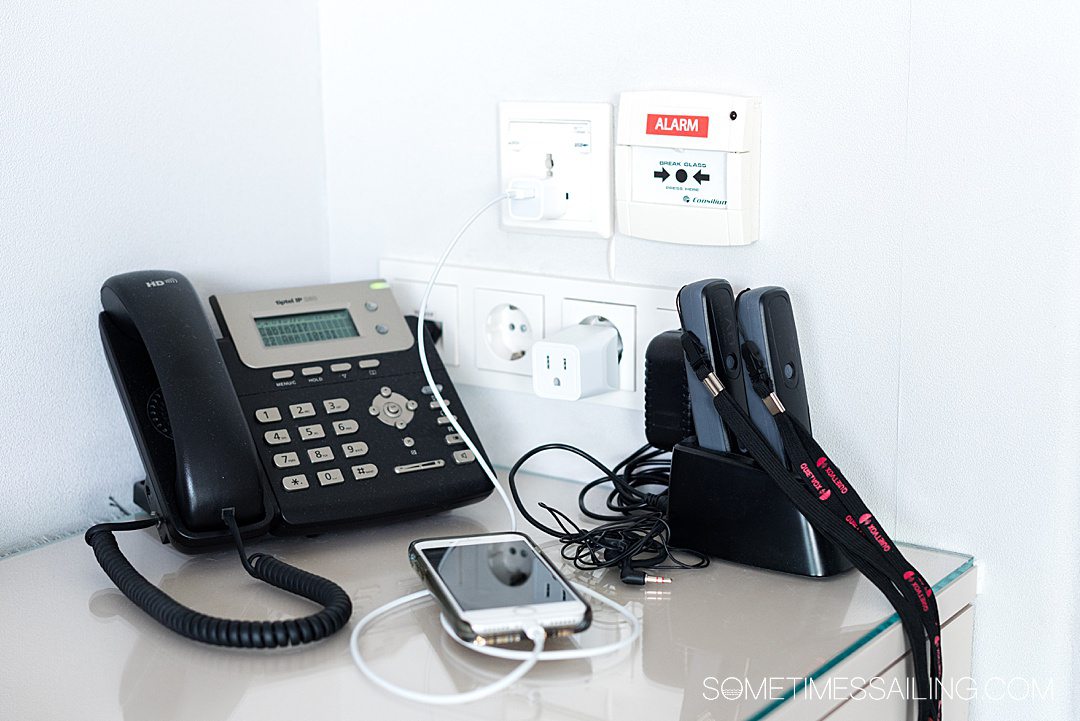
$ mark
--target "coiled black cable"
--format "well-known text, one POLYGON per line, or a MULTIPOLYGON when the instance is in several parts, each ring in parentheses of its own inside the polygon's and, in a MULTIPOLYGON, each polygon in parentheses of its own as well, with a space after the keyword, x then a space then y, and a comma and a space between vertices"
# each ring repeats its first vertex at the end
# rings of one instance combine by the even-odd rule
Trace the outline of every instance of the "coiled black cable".
POLYGON ((244 567, 252 577, 322 605, 323 609, 307 617, 277 621, 250 621, 219 618, 200 613, 176 601, 151 583, 134 568, 119 549, 113 531, 133 530, 157 525, 159 519, 153 518, 127 522, 97 524, 86 531, 85 540, 92 549, 101 567, 122 593, 145 612, 170 630, 193 640, 213 645, 242 648, 273 648, 300 645, 323 639, 342 628, 352 614, 352 600, 339 585, 327 579, 292 566, 270 555, 258 553, 247 556, 231 508, 223 511, 223 519, 232 533, 244 567))
POLYGON ((708 556, 692 549, 669 546, 670 528, 666 520, 668 479, 670 475, 670 457, 665 456, 666 452, 646 444, 611 469, 583 450, 567 444, 552 443, 536 447, 522 455, 509 471, 508 483, 513 499, 524 518, 536 528, 556 538, 563 544, 560 555, 580 569, 621 568, 625 583, 640 582, 642 569, 698 569, 710 565, 708 556), (517 486, 517 475, 523 465, 536 454, 555 450, 575 454, 591 464, 605 475, 586 484, 579 494, 578 505, 584 516, 605 522, 591 529, 582 529, 565 513, 542 502, 537 505, 551 515, 558 527, 548 526, 533 516, 522 501, 517 486), (586 496, 593 488, 606 483, 613 484, 605 503, 610 515, 593 511, 586 504, 586 496), (683 561, 678 555, 689 556, 693 561, 683 561))

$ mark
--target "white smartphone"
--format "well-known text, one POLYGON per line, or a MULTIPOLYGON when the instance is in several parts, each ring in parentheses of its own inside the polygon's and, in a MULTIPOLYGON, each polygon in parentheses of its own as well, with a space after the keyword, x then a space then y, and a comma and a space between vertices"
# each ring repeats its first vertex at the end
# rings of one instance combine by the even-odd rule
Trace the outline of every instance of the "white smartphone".
POLYGON ((443 607, 448 618, 461 638, 479 644, 503 644, 523 639, 525 629, 538 625, 544 628, 549 637, 569 635, 587 629, 591 621, 591 608, 558 572, 542 552, 526 535, 515 531, 467 536, 424 539, 413 541, 409 547, 410 563, 443 607))

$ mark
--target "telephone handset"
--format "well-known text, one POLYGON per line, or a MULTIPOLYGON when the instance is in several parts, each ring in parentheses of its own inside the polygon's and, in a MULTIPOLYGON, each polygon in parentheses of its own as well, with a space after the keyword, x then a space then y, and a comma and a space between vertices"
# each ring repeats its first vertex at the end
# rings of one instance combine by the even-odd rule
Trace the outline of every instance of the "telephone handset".
MULTIPOLYGON (((246 555, 242 540, 271 532, 308 534, 344 525, 433 513, 484 498, 493 490, 471 451, 465 449, 431 399, 414 346, 423 326, 401 315, 386 282, 374 281, 210 297, 223 337, 216 339, 193 286, 181 274, 165 271, 141 271, 114 276, 102 286, 99 325, 106 356, 148 477, 135 486, 135 499, 153 518, 126 523, 98 524, 87 531, 86 539, 106 573, 131 600, 176 632, 207 643, 249 647, 272 647, 318 640, 342 627, 352 612, 348 595, 335 584, 263 554, 246 555), (324 610, 305 618, 267 623, 213 619, 178 604, 141 577, 121 554, 111 531, 157 525, 161 539, 188 553, 234 543, 249 574, 325 605, 324 610)), ((428 362, 460 425, 473 431, 437 353, 429 352, 428 362)))
POLYGON ((240 526, 266 527, 271 509, 265 504, 258 456, 238 399, 200 301, 189 281, 177 273, 139 272, 109 278, 101 289, 103 310, 98 320, 105 352, 148 475, 151 491, 160 494, 155 509, 190 545, 204 545, 229 539, 220 517, 222 508, 233 507, 240 526))

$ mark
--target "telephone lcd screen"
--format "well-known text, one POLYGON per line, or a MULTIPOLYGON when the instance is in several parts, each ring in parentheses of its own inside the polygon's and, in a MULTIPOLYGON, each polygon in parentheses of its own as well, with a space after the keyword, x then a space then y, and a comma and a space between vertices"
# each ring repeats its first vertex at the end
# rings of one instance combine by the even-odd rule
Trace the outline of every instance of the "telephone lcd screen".
POLYGON ((264 346, 269 347, 282 346, 360 336, 347 308, 335 310, 258 318, 254 321, 264 346))
POLYGON ((577 600, 572 593, 535 553, 527 543, 518 541, 488 543, 430 548, 421 551, 464 612, 468 611, 571 601, 577 600))

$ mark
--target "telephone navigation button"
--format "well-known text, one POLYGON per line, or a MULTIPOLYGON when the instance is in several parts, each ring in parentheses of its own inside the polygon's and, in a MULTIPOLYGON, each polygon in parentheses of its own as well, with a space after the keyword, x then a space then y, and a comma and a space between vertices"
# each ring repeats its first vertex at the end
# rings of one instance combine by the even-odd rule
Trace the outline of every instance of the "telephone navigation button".
POLYGON ((368 463, 360 465, 352 466, 351 470, 352 470, 355 480, 361 480, 377 476, 378 471, 377 465, 368 463))
POLYGON ((313 448, 307 451, 309 458, 312 463, 320 463, 334 460, 333 450, 328 446, 325 447, 313 448))
POLYGON ((304 418, 314 416, 316 412, 313 403, 308 402, 306 403, 302 403, 290 405, 289 408, 291 416, 294 419, 304 418))
POLYGON ((256 409, 255 414, 256 420, 261 423, 268 423, 281 421, 282 417, 278 408, 274 407, 256 409))
POLYGON ((324 408, 327 413, 330 414, 342 413, 348 410, 350 406, 348 400, 344 398, 336 398, 323 401, 324 408))
POLYGON ((303 474, 285 476, 282 480, 282 485, 286 491, 292 491, 301 490, 309 488, 309 484, 305 475, 303 474))
POLYGON ((344 482, 344 477, 340 469, 335 468, 317 472, 316 476, 321 486, 333 485, 344 482))
POLYGON ((287 452, 273 455, 274 464, 278 468, 285 468, 298 466, 300 462, 297 452, 287 452))
POLYGON ((264 438, 267 444, 272 445, 278 445, 287 443, 291 440, 289 432, 287 429, 277 429, 275 430, 269 430, 264 433, 264 438))

